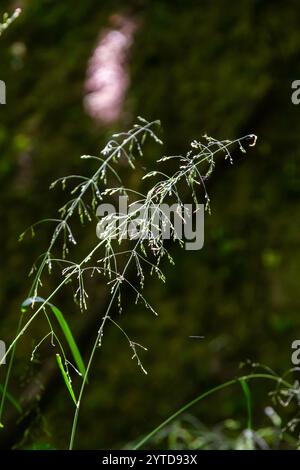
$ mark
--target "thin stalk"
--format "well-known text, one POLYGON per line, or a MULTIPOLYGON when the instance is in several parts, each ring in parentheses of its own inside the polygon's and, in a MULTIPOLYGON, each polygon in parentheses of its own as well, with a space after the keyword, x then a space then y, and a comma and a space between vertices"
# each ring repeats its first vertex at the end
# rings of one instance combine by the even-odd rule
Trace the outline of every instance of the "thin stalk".
MULTIPOLYGON (((70 442, 69 445, 69 450, 73 450, 75 437, 76 435, 79 414, 80 410, 81 402, 87 381, 88 374, 93 361, 94 356, 98 345, 103 333, 103 329, 108 318, 111 307, 118 291, 118 287, 116 286, 112 295, 108 306, 106 312, 104 316, 95 341, 92 349, 83 379, 80 390, 77 404, 72 425, 70 442)), ((133 257, 133 254, 139 242, 138 242, 135 247, 131 252, 131 254, 123 270, 122 275, 124 276, 133 257)))
MULTIPOLYGON (((3 387, 2 395, 0 405, 0 424, 2 423, 2 419, 5 401, 6 399, 7 390, 10 377, 16 349, 16 344, 15 342, 9 362, 4 384, 3 387)), ((16 337, 19 333, 21 328, 23 316, 23 314, 22 313, 18 323, 16 334, 16 337)))
MULTIPOLYGON (((88 374, 90 370, 96 350, 98 345, 101 338, 102 330, 104 325, 104 321, 98 333, 91 352, 88 363, 86 367, 86 372, 84 375, 79 394, 73 421, 72 425, 71 436, 69 446, 69 450, 73 450, 74 442, 76 434, 81 402, 87 381, 88 374)), ((116 295, 117 290, 116 288, 112 296, 108 307, 105 314, 104 319, 108 317, 109 312, 116 295)))
POLYGON ((240 381, 241 386, 243 390, 245 397, 247 409, 247 429, 250 431, 252 431, 252 406, 251 393, 248 385, 246 381, 241 378, 240 381))

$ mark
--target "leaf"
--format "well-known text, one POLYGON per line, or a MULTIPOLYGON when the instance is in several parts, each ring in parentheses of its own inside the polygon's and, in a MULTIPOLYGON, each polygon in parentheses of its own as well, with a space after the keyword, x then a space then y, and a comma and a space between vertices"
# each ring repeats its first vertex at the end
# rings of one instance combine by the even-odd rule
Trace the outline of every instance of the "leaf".
POLYGON ((56 357, 56 359, 61 372, 65 383, 68 390, 71 396, 71 397, 77 407, 77 402, 72 386, 68 376, 64 368, 61 357, 57 352, 56 357))
MULTIPOLYGON (((11 394, 6 391, 6 398, 14 407, 19 413, 22 413, 22 408, 20 404, 11 394)), ((0 384, 0 394, 3 395, 4 388, 3 385, 0 384)), ((3 424, 0 423, 0 427, 3 427, 3 424)))
POLYGON ((23 302, 21 307, 21 311, 25 312, 27 308, 35 303, 45 303, 45 305, 49 306, 54 314, 63 332, 71 351, 78 370, 83 377, 86 373, 86 369, 81 355, 72 333, 61 311, 55 306, 51 303, 46 301, 43 297, 30 297, 23 302))
POLYGON ((239 381, 243 390, 245 396, 247 408, 247 413, 248 417, 247 422, 247 427, 250 431, 252 428, 252 408, 251 393, 248 385, 246 380, 244 378, 240 378, 239 381))

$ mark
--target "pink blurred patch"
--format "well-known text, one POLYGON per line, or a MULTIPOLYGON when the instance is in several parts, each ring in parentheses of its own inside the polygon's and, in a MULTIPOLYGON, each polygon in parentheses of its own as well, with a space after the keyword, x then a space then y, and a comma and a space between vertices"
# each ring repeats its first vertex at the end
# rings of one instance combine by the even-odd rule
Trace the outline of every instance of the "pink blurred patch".
POLYGON ((137 24, 132 18, 118 15, 113 15, 110 20, 113 27, 103 32, 89 62, 87 72, 87 76, 85 84, 85 91, 84 106, 88 115, 102 124, 110 124, 118 120, 121 116, 125 98, 130 82, 128 68, 129 52, 132 45, 137 24))

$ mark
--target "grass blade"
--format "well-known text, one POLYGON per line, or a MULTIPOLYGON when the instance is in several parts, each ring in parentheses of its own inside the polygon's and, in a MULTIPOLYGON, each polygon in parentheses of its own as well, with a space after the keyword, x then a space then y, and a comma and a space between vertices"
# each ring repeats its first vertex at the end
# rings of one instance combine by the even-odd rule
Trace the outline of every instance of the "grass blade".
POLYGON ((46 303, 46 305, 50 307, 58 322, 69 346, 73 356, 75 362, 78 369, 82 376, 84 376, 86 369, 81 355, 72 333, 62 313, 56 306, 49 302, 47 302, 41 297, 30 297, 23 302, 22 307, 23 312, 30 306, 35 303, 46 303))
MULTIPOLYGON (((2 395, 0 403, 0 428, 4 426, 2 422, 3 413, 4 409, 5 403, 6 398, 11 401, 11 403, 18 409, 21 414, 22 410, 20 406, 16 400, 12 399, 12 396, 7 392, 10 377, 12 369, 15 356, 16 348, 16 344, 15 344, 12 349, 11 355, 10 357, 7 371, 3 387, 1 384, 1 393, 2 395)), ((20 331, 22 323, 22 315, 19 320, 16 335, 18 335, 20 331)))
MULTIPOLYGON (((22 413, 22 408, 20 404, 10 393, 6 391, 5 394, 6 398, 19 413, 22 413)), ((0 385, 0 394, 3 395, 4 391, 4 387, 1 383, 0 385)))
POLYGON ((251 374, 238 378, 230 380, 222 384, 208 390, 197 397, 193 400, 189 402, 174 413, 166 419, 159 425, 145 436, 139 442, 133 446, 133 450, 138 450, 143 446, 152 438, 162 429, 172 421, 183 413, 185 412, 207 397, 214 394, 219 391, 243 381, 247 381, 255 379, 264 379, 274 381, 278 383, 284 384, 289 387, 293 386, 279 376, 263 373, 258 373, 256 374, 251 374))
POLYGON ((77 407, 77 401, 71 384, 68 376, 64 368, 61 357, 57 352, 56 357, 56 359, 61 372, 65 383, 67 388, 69 392, 71 397, 77 407))
POLYGON ((251 394, 250 389, 245 378, 240 378, 239 381, 243 390, 246 399, 247 411, 247 417, 248 415, 247 422, 247 426, 248 430, 252 430, 252 405, 251 394))

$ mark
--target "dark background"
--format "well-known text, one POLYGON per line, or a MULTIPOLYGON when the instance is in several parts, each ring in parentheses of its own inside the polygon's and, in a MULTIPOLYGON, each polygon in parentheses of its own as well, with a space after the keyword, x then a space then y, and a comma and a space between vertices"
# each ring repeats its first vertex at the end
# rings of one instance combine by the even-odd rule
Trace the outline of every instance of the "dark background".
MULTIPOLYGON (((233 167, 222 160, 208 185, 212 203, 212 216, 206 216, 205 247, 197 253, 174 249, 176 267, 166 265, 167 285, 151 278, 146 283, 145 293, 160 314, 157 319, 140 306, 132 306, 131 293, 125 298, 124 314, 119 320, 130 336, 150 349, 142 356, 149 375, 143 375, 132 360, 125 339, 112 327, 107 328, 102 349, 97 354, 80 417, 77 448, 120 448, 149 431, 183 404, 207 389, 239 374, 239 363, 248 359, 265 364, 281 374, 291 367, 291 342, 299 336, 299 261, 300 147, 299 142, 300 108, 291 103, 291 82, 300 78, 300 7, 297 1, 243 0, 239 2, 159 0, 123 2, 27 0, 21 3, 24 12, 1 38, 0 77, 7 85, 7 106, 0 106, 0 188, 1 194, 0 337, 9 343, 15 331, 22 301, 26 298, 30 285, 27 275, 34 259, 46 249, 50 234, 46 228, 39 230, 35 238, 18 243, 18 236, 28 225, 45 217, 54 217, 67 196, 61 191, 48 191, 51 181, 63 175, 87 170, 87 163, 78 158, 83 154, 97 155, 112 131, 130 128, 137 115, 162 121, 162 137, 166 146, 145 153, 143 164, 149 168, 160 154, 186 152, 191 141, 206 133, 220 139, 234 139, 250 132, 258 135, 257 146, 244 156, 236 155, 233 167), (107 28, 113 14, 130 14, 140 22, 129 58, 130 85, 119 121, 107 126, 99 125, 86 114, 82 102, 87 63, 102 30, 107 28), (202 342, 189 340, 189 335, 205 335, 202 342)), ((17 351, 17 358, 10 390, 19 397, 40 382, 21 419, 12 418, 6 434, 2 430, 2 446, 24 448, 47 445, 54 448, 66 448, 74 409, 54 363, 54 352, 46 348, 41 349, 40 364, 30 364, 30 351, 45 332, 45 323, 37 321, 24 337, 17 351), (44 392, 43 381, 48 384, 44 392)), ((91 286, 88 311, 82 315, 67 291, 56 296, 55 301, 80 339, 83 355, 87 358, 106 304, 106 285, 99 281, 91 286)), ((240 389, 231 389, 206 401, 192 412, 208 427, 229 418, 238 419, 245 428, 246 415, 244 399, 240 389)), ((256 382, 253 392, 255 427, 265 424, 264 407, 269 404, 268 386, 256 382)), ((95 228, 93 224, 86 231, 86 238, 77 256, 93 243, 95 228)), ((41 292, 45 296, 58 281, 54 277, 45 283, 41 292)), ((1 0, 0 13, 13 10, 15 3, 1 0)))

